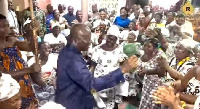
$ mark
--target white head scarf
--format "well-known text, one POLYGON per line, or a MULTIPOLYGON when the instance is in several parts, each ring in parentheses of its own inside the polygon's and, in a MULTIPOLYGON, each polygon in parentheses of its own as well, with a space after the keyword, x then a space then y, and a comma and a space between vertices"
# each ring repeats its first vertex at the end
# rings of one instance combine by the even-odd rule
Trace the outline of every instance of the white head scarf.
POLYGON ((197 44, 199 44, 199 43, 191 39, 184 39, 178 42, 179 45, 180 43, 183 47, 184 45, 184 49, 185 48, 193 54, 194 54, 194 51, 193 51, 197 44))
POLYGON ((117 37, 117 44, 119 44, 119 39, 120 33, 119 28, 115 25, 113 25, 108 29, 107 34, 108 35, 112 35, 117 37))
POLYGON ((11 98, 12 97, 19 93, 20 87, 17 81, 10 76, 12 75, 2 73, 2 76, 0 78, 0 101, 4 101, 11 98))

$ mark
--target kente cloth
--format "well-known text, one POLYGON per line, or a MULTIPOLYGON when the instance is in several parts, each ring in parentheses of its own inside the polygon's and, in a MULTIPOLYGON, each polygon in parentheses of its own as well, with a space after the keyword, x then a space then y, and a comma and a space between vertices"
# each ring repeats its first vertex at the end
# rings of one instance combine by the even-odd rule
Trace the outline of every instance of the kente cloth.
MULTIPOLYGON (((16 46, 11 47, 6 48, 1 52, 0 53, 0 65, 5 69, 3 70, 10 71, 15 71, 20 70, 26 67, 24 60, 22 58, 21 54, 19 50, 16 46)), ((17 79, 17 80, 20 85, 20 92, 22 99, 22 107, 20 108, 25 109, 27 109, 25 108, 29 107, 29 105, 33 103, 37 104, 37 101, 34 95, 34 92, 31 85, 31 80, 29 76, 29 74, 28 76, 27 74, 23 76, 17 79)))

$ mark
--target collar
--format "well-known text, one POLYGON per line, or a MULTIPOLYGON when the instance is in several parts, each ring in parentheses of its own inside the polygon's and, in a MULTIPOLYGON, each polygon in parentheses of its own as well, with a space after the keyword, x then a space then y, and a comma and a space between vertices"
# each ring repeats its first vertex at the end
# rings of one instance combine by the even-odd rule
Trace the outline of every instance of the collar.
POLYGON ((67 49, 70 51, 72 51, 76 53, 77 54, 81 54, 81 52, 70 42, 68 42, 67 45, 67 49))

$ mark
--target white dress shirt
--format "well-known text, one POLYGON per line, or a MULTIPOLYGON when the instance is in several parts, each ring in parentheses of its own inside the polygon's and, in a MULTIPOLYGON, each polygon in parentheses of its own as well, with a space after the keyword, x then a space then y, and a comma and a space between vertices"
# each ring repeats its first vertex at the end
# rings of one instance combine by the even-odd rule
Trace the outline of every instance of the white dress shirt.
POLYGON ((17 17, 14 11, 10 10, 8 11, 8 15, 7 19, 9 23, 10 27, 14 27, 17 33, 19 33, 19 27, 17 17))

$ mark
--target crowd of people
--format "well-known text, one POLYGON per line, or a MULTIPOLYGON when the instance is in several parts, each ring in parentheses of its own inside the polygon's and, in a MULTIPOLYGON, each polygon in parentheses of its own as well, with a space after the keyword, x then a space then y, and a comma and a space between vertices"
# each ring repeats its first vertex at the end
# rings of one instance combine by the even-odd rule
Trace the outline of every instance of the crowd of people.
POLYGON ((0 15, 0 81, 0 108, 3 109, 63 109, 156 109, 200 109, 200 100, 198 96, 200 95, 200 86, 199 67, 200 57, 199 52, 200 30, 199 26, 200 22, 200 13, 192 13, 193 19, 189 19, 183 12, 174 10, 173 5, 169 11, 162 8, 154 7, 150 5, 142 6, 138 4, 133 4, 130 10, 123 6, 120 10, 120 15, 114 10, 109 13, 105 8, 98 7, 97 4, 92 5, 92 13, 88 15, 88 20, 83 22, 83 15, 81 10, 77 10, 76 14, 74 14, 74 8, 70 6, 66 8, 65 5, 59 4, 56 10, 51 4, 47 5, 46 12, 42 10, 38 6, 37 0, 33 0, 33 5, 35 20, 31 21, 31 14, 30 7, 26 9, 20 14, 14 12, 12 4, 12 0, 8 0, 8 16, 0 15), (35 37, 33 31, 37 31, 35 37), (39 55, 37 56, 36 50, 38 50, 39 55), (38 45, 38 49, 34 44, 38 45))

